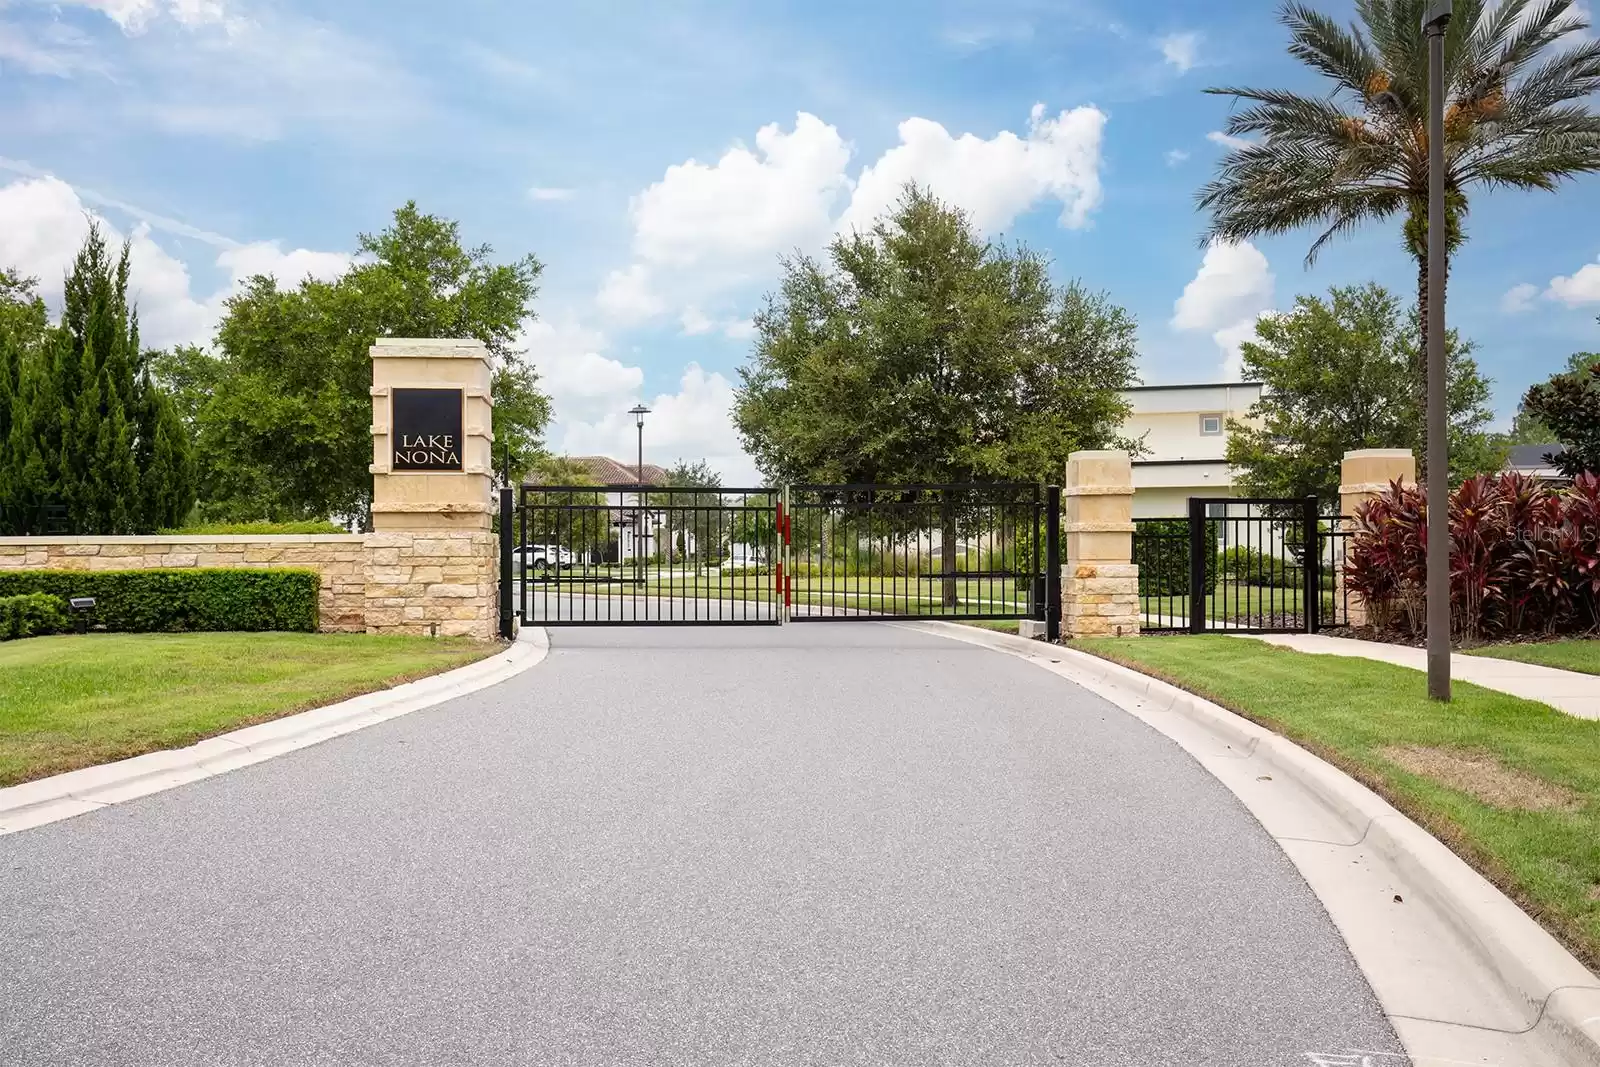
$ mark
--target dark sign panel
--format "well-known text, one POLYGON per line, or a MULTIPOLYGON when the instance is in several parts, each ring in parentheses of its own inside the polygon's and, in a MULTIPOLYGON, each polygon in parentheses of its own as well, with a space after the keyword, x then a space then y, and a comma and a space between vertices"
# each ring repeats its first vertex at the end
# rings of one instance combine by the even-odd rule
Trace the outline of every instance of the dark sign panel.
POLYGON ((418 389, 396 388, 392 395, 392 413, 393 471, 444 471, 459 472, 463 470, 463 392, 459 389, 418 389))

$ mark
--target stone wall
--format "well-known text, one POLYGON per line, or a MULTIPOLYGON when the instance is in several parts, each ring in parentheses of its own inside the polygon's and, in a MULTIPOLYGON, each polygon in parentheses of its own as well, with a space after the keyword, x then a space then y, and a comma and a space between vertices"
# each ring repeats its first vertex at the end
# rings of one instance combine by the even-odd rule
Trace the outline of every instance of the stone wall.
POLYGON ((315 570, 320 574, 319 627, 323 632, 413 633, 493 639, 497 627, 496 538, 488 532, 441 532, 432 534, 396 533, 365 535, 183 536, 29 538, 0 538, 0 570, 129 570, 171 568, 290 568, 315 570))
POLYGON ((368 584, 366 588, 366 621, 369 631, 404 633, 431 633, 436 625, 439 635, 491 638, 497 629, 497 536, 486 531, 442 531, 417 533, 378 533, 366 538, 369 557, 368 584))

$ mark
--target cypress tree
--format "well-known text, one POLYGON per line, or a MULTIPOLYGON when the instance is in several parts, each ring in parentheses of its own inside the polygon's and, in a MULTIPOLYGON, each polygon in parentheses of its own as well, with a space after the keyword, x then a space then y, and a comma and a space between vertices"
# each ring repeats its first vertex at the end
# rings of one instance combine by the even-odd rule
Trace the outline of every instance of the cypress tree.
POLYGON ((36 413, 45 408, 38 398, 54 396, 54 391, 48 388, 47 366, 41 357, 24 361, 20 369, 8 437, 4 443, 5 491, 10 502, 5 516, 0 516, 0 530, 9 535, 24 535, 43 531, 35 528, 40 509, 51 497, 54 486, 48 462, 34 423, 36 413))
MULTIPOLYGON (((0 503, 11 497, 13 514, 36 514, 45 503, 65 505, 75 531, 86 534, 145 533, 180 522, 192 504, 194 477, 187 432, 149 371, 150 357, 140 349, 138 315, 129 303, 130 245, 113 258, 98 224, 93 224, 65 280, 61 323, 46 333, 43 306, 38 305, 37 353, 12 359, 0 335, 0 380, 10 375, 10 386, 0 381, 0 446, 0 503)), ((0 527, 16 523, 0 517, 0 527)))

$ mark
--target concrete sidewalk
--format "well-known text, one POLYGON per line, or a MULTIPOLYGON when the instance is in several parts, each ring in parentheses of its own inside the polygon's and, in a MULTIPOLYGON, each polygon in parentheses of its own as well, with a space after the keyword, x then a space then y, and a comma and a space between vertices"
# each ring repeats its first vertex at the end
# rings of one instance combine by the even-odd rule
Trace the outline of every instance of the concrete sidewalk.
MULTIPOLYGON (((1451 678, 1549 705, 1575 717, 1600 720, 1600 677, 1507 660, 1457 654, 1451 656, 1451 678)), ((1271 634, 1267 635, 1243 635, 1306 653, 1365 658, 1426 671, 1426 650, 1409 646, 1305 634, 1271 634)))

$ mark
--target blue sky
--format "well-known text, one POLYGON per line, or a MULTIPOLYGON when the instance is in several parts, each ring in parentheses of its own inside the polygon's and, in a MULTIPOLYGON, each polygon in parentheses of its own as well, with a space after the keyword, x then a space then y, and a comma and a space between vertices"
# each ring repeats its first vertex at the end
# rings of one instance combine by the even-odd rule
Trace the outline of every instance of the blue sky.
MULTIPOLYGON (((1317 87, 1285 52, 1273 4, 1160 2, 1138 5, 1010 0, 519 4, 471 0, 343 0, 338 5, 272 0, 0 0, 0 260, 40 276, 51 294, 91 211, 135 242, 136 283, 151 342, 206 341, 223 297, 249 272, 336 274, 361 230, 376 230, 405 198, 461 222, 466 237, 509 256, 534 251, 548 268, 526 347, 557 402, 556 449, 627 453, 633 436, 625 410, 641 397, 658 409, 645 438, 655 460, 708 457, 732 479, 754 477, 725 418, 729 389, 749 347, 746 324, 787 250, 818 248, 837 227, 868 218, 910 177, 970 209, 987 231, 1021 239, 1052 254, 1057 275, 1106 290, 1138 318, 1146 382, 1220 380, 1231 349, 1259 312, 1288 306, 1296 294, 1374 278, 1408 295, 1415 281, 1395 226, 1372 227, 1332 247, 1310 271, 1302 263, 1310 233, 1205 251, 1192 199, 1219 159, 1226 101, 1199 92, 1216 83, 1317 87)), ((1600 177, 1547 194, 1479 195, 1452 276, 1450 322, 1476 341, 1503 417, 1527 385, 1559 367, 1571 351, 1599 347, 1600 257, 1600 177)))

